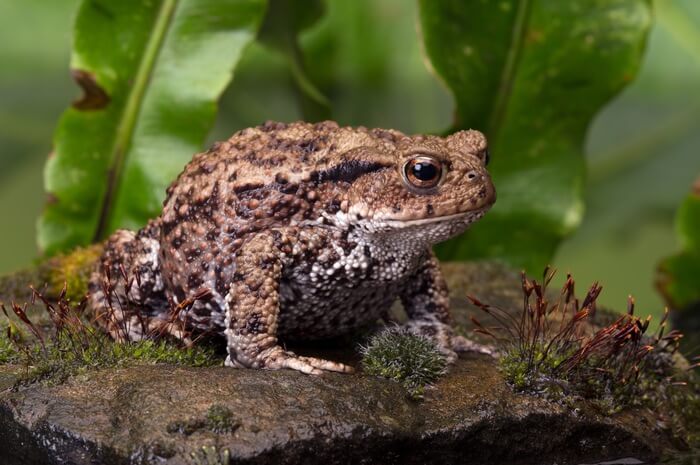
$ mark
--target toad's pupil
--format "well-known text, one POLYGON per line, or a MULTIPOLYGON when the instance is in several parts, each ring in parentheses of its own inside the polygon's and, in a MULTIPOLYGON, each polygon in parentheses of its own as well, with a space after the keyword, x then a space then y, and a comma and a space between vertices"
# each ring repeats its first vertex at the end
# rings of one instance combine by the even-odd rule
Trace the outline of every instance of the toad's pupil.
POLYGON ((430 181, 436 178, 438 174, 437 168, 434 164, 427 162, 417 162, 412 168, 414 176, 418 179, 422 181, 430 181))

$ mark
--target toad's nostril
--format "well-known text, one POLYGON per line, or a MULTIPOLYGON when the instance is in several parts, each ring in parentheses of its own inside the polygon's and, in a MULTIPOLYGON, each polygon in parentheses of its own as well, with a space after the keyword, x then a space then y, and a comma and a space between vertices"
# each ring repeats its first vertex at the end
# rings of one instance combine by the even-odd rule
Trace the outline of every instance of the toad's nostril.
POLYGON ((467 176, 467 179, 471 181, 479 177, 476 171, 469 171, 466 176, 467 176))

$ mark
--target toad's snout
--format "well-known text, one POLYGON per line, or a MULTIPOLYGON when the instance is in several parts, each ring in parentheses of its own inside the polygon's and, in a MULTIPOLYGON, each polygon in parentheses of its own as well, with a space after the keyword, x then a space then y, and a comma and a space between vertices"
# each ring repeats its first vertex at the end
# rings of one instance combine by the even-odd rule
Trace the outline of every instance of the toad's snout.
POLYGON ((467 197, 470 199, 470 210, 478 210, 490 208, 496 201, 496 191, 490 175, 485 169, 476 168, 466 171, 461 180, 462 183, 466 184, 469 193, 467 197))

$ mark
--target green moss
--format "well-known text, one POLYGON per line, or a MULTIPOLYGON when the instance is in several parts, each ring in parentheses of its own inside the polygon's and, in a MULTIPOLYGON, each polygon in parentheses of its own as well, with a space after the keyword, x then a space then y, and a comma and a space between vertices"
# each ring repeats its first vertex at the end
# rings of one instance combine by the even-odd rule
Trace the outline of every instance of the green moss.
POLYGON ((0 336, 0 364, 16 363, 19 359, 19 354, 15 347, 13 343, 3 336, 0 336))
POLYGON ((66 287, 66 298, 73 302, 79 302, 86 294, 88 290, 88 282, 91 274, 103 250, 101 243, 87 247, 79 247, 67 254, 58 256, 49 260, 49 267, 47 268, 46 277, 49 286, 47 296, 58 296, 64 287, 66 287))
POLYGON ((220 364, 220 359, 215 356, 212 349, 202 347, 182 348, 166 341, 145 340, 135 342, 119 343, 88 327, 82 335, 61 333, 44 345, 37 343, 27 347, 27 351, 21 353, 20 362, 26 365, 28 369, 22 381, 27 382, 42 380, 52 383, 59 383, 71 376, 95 369, 125 366, 137 364, 172 364, 192 366, 208 366, 220 364))
POLYGON ((220 405, 212 405, 207 412, 205 420, 205 424, 206 428, 215 433, 232 433, 239 425, 235 420, 232 412, 227 407, 220 405))
POLYGON ((372 337, 367 346, 361 349, 363 356, 362 364, 365 372, 371 375, 391 379, 402 384, 411 398, 418 399, 422 397, 426 386, 434 383, 445 373, 447 363, 445 355, 441 353, 432 341, 424 337, 413 334, 404 329, 397 327, 393 327, 385 330, 372 337))
POLYGON ((233 433, 240 425, 235 419, 231 410, 224 406, 216 404, 210 406, 203 418, 190 418, 183 420, 173 421, 167 425, 166 431, 171 434, 176 433, 188 436, 200 430, 204 429, 218 434, 233 433))
POLYGON ((20 352, 19 352, 16 344, 12 342, 12 338, 16 340, 21 340, 23 336, 16 326, 11 322, 0 322, 0 365, 5 364, 18 363, 20 359, 20 352))
POLYGON ((542 388, 544 384, 551 384, 549 391, 557 390, 557 383, 550 382, 560 376, 556 369, 569 357, 573 351, 564 352, 554 351, 545 351, 543 346, 538 344, 532 355, 532 360, 524 356, 518 348, 512 347, 505 351, 499 359, 499 364, 506 380, 510 384, 517 390, 521 391, 530 390, 538 390, 542 388))

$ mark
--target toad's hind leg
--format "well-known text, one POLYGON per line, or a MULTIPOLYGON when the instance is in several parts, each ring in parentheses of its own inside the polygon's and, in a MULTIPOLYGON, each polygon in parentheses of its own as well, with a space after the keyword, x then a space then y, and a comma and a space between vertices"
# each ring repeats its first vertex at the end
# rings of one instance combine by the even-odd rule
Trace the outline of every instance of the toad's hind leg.
POLYGON ((271 231, 258 234, 244 244, 238 252, 235 262, 236 267, 226 300, 226 311, 225 332, 228 343, 227 366, 272 369, 288 368, 310 374, 319 374, 325 371, 352 372, 352 368, 343 364, 316 358, 299 356, 282 348, 278 343, 277 332, 279 309, 279 284, 282 273, 282 249, 289 249, 289 244, 281 232, 271 231))
POLYGON ((106 243, 104 251, 97 268, 91 276, 89 283, 89 308, 96 323, 118 341, 133 341, 165 335, 169 335, 181 339, 186 339, 186 334, 179 320, 173 321, 169 303, 165 294, 160 265, 159 227, 157 220, 151 222, 143 229, 137 233, 125 230, 116 231, 106 243))

